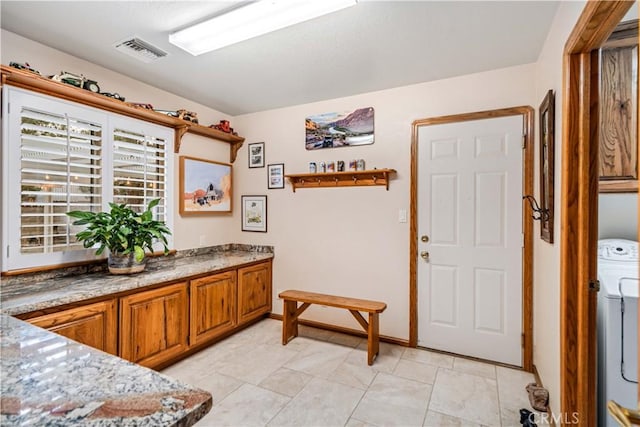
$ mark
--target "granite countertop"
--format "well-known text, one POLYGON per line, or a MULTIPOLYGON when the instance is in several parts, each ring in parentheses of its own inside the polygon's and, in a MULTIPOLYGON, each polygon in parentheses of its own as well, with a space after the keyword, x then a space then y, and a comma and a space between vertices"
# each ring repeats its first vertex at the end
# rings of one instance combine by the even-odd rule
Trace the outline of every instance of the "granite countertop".
POLYGON ((0 314, 0 423, 4 426, 33 425, 42 426, 192 426, 212 408, 212 397, 210 393, 193 387, 151 370, 107 354, 6 315, 0 314))
POLYGON ((106 272, 100 272, 32 280, 22 279, 3 280, 0 290, 0 313, 16 315, 122 292, 160 283, 166 282, 273 258, 272 248, 240 245, 226 245, 209 251, 198 250, 179 252, 177 256, 158 257, 149 260, 144 272, 132 275, 113 275, 106 272))

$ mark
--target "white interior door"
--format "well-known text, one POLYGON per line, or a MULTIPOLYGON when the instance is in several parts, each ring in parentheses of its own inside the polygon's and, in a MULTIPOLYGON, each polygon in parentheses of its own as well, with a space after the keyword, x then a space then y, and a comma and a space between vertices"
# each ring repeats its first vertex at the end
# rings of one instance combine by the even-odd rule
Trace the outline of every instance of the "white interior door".
POLYGON ((523 116, 504 117, 436 125, 421 126, 418 131, 418 317, 418 345, 426 347, 491 360, 522 367, 522 253, 523 239, 522 216, 522 162, 523 116))

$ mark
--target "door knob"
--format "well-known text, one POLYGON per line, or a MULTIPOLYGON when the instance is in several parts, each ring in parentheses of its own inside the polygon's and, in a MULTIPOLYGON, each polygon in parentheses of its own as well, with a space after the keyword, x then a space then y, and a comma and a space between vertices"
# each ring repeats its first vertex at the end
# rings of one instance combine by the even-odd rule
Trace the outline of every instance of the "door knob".
POLYGON ((422 235, 421 237, 421 241, 425 243, 427 243, 429 241, 429 237, 426 235, 422 235))
POLYGON ((423 259, 428 261, 429 259, 429 252, 425 251, 422 251, 420 254, 420 255, 423 259))
POLYGON ((631 410, 621 406, 611 399, 607 404, 608 411, 613 418, 622 426, 629 427, 640 424, 640 411, 636 410, 631 410))

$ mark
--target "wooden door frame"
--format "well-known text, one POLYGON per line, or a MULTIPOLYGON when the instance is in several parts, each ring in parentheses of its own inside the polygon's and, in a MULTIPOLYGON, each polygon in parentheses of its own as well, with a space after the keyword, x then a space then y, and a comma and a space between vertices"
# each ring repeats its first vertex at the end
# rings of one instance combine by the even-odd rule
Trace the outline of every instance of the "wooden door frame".
MULTIPOLYGON (((508 108, 415 120, 412 125, 410 204, 410 261, 409 292, 409 344, 412 348, 417 346, 418 332, 418 291, 417 287, 418 223, 417 215, 418 211, 418 191, 417 187, 418 171, 418 127, 423 126, 461 122, 511 116, 522 116, 523 120, 524 147, 523 152, 523 194, 533 194, 534 164, 534 111, 532 107, 526 106, 508 108)), ((526 371, 533 372, 533 321, 532 317, 533 293, 532 285, 533 273, 533 224, 531 218, 532 211, 528 205, 523 203, 522 215, 524 238, 523 258, 522 329, 522 366, 526 371)))
POLYGON ((596 426, 596 313, 597 293, 589 290, 589 282, 597 279, 597 254, 598 158, 598 121, 599 49, 632 5, 634 1, 590 1, 586 5, 565 45, 563 59, 563 110, 562 143, 560 259, 560 352, 561 394, 560 399, 561 415, 571 417, 576 413, 582 426, 596 426))

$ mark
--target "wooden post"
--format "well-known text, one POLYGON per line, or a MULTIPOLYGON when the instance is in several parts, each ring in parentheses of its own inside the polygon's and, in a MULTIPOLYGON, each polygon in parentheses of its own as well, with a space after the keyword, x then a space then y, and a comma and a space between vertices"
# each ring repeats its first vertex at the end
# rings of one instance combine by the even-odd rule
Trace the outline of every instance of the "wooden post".
POLYGON ((379 351, 379 313, 369 313, 368 336, 368 365, 372 365, 374 358, 378 355, 379 351))
POLYGON ((297 302, 290 300, 284 300, 283 319, 283 331, 282 344, 286 345, 289 340, 298 336, 297 308, 297 302))

